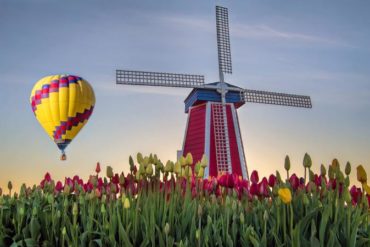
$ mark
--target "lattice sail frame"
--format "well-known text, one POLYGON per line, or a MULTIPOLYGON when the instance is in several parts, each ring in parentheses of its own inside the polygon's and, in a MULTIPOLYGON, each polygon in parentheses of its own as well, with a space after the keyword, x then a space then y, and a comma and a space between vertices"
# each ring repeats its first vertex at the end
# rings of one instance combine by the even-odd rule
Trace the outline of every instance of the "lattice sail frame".
POLYGON ((204 88, 204 75, 180 74, 171 73, 151 72, 140 71, 126 70, 116 70, 116 83, 119 84, 135 85, 154 86, 175 87, 198 88, 204 88))
POLYGON ((297 107, 308 108, 312 108, 311 98, 309 96, 290 94, 272 92, 255 90, 246 89, 242 91, 241 92, 241 99, 245 101, 246 102, 259 103, 279 105, 297 107))
POLYGON ((216 6, 216 24, 217 34, 218 54, 219 68, 221 72, 231 74, 232 72, 231 50, 230 47, 229 25, 228 16, 228 9, 224 7, 218 6, 216 6))

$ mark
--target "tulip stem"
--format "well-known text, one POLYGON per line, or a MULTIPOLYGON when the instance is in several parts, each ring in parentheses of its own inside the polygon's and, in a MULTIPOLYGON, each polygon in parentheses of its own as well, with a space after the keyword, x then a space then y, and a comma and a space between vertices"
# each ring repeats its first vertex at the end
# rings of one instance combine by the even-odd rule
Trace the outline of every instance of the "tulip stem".
POLYGON ((283 209, 283 225, 284 239, 285 244, 287 242, 287 238, 286 223, 286 207, 284 204, 283 209))
POLYGON ((290 233, 292 240, 293 238, 293 230, 294 218, 294 214, 293 210, 292 203, 289 204, 290 212, 290 233))
POLYGON ((306 186, 306 180, 307 182, 306 177, 307 171, 305 166, 304 168, 304 182, 306 186))

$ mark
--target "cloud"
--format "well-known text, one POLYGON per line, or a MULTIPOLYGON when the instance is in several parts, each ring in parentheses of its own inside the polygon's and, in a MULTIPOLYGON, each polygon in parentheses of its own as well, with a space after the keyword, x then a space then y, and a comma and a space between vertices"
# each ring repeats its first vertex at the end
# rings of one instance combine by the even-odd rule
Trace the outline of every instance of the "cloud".
MULTIPOLYGON (((307 43, 315 43, 325 45, 332 45, 344 47, 353 47, 352 45, 348 44, 343 41, 337 39, 308 34, 297 32, 283 31, 269 25, 265 24, 252 25, 239 23, 232 23, 230 27, 231 36, 233 37, 250 39, 269 40, 283 40, 287 41, 307 43)), ((168 16, 164 17, 159 17, 163 22, 170 23, 177 27, 180 26, 184 26, 190 28, 207 32, 215 32, 216 30, 214 21, 204 19, 185 16, 168 16)))

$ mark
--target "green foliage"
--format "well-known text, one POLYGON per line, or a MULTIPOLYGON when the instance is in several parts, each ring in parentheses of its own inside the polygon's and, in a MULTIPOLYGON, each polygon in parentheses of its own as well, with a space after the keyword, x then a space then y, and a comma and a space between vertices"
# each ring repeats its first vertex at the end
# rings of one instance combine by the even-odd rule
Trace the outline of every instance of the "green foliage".
MULTIPOLYGON (((191 181, 172 174, 173 181, 167 189, 163 189, 163 180, 149 172, 146 177, 132 184, 139 188, 135 194, 130 186, 122 188, 116 195, 103 190, 103 195, 97 194, 96 188, 86 192, 76 185, 72 193, 57 193, 47 188, 35 187, 17 198, 6 195, 0 196, 0 246, 209 246, 370 246, 370 234, 368 206, 364 195, 361 203, 353 206, 340 192, 338 186, 334 189, 321 188, 313 183, 309 193, 304 189, 297 189, 293 194, 291 203, 285 205, 278 196, 270 192, 270 197, 252 196, 247 193, 240 196, 234 188, 223 187, 217 196, 203 190, 203 180, 195 180, 195 186, 191 187, 191 181)), ((271 191, 281 187, 292 188, 288 181, 284 183, 280 180, 271 191)), ((166 175, 173 170, 174 163, 166 163, 166 175)), ((138 161, 146 163, 145 159, 138 154, 138 161)), ((109 175, 113 177, 113 171, 109 171, 109 175)), ((151 167, 149 162, 146 168, 151 167)), ((344 191, 349 192, 345 186, 344 191)))

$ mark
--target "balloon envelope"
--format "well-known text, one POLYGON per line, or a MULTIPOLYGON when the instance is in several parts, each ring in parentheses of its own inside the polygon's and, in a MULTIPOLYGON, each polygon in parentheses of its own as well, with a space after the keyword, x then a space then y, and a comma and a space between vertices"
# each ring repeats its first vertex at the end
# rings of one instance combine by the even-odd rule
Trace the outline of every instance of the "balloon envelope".
POLYGON ((64 150, 87 122, 93 111, 95 103, 95 97, 94 92, 90 84, 85 80, 80 77, 72 75, 51 75, 43 78, 36 83, 33 88, 31 93, 30 100, 31 106, 36 118, 52 140, 56 143, 59 149, 64 153, 64 150))

